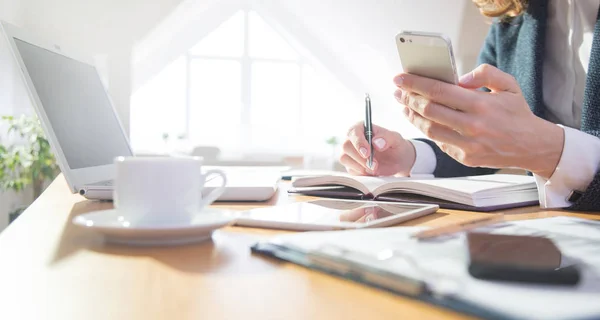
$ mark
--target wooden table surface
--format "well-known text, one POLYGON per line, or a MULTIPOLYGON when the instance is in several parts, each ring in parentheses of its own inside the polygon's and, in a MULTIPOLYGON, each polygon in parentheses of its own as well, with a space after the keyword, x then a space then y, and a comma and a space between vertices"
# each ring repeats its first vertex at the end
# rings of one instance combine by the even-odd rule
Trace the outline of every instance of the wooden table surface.
MULTIPOLYGON (((272 230, 231 227, 214 232, 213 240, 194 245, 163 248, 140 248, 104 244, 101 236, 70 224, 73 216, 95 210, 112 208, 112 203, 91 201, 70 193, 64 178, 60 175, 36 202, 0 235, 0 319, 469 319, 464 315, 334 277, 268 258, 251 254, 249 247, 259 239, 284 232, 272 230)), ((435 214, 402 224, 436 226, 469 219, 484 214, 464 211, 440 210, 435 214)), ((284 204, 296 201, 306 201, 312 198, 286 195, 287 183, 282 183, 278 194, 268 203, 219 204, 215 206, 239 210, 284 204)), ((600 219, 600 215, 571 213, 564 211, 543 211, 536 207, 505 211, 511 219, 537 218, 564 215, 600 219)))

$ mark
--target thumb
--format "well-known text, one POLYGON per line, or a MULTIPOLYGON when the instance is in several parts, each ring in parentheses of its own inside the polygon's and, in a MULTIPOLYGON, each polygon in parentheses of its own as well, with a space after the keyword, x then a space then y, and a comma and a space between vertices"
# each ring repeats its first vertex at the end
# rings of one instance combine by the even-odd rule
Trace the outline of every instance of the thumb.
POLYGON ((391 148, 396 147, 400 145, 404 142, 404 138, 397 132, 388 130, 382 127, 374 126, 373 129, 374 133, 373 142, 373 147, 378 151, 382 152, 391 148))
POLYGON ((468 89, 477 89, 485 87, 494 92, 501 92, 505 91, 515 93, 521 93, 520 87, 512 75, 506 73, 495 67, 488 64, 483 64, 461 77, 459 83, 460 86, 468 89))

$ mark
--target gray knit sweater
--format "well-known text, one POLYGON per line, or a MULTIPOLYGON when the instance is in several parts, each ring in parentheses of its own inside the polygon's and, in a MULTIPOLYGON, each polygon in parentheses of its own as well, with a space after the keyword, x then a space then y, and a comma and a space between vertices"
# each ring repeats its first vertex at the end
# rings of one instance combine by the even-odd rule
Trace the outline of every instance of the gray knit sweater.
MULTIPOLYGON (((479 63, 486 63, 493 65, 515 77, 519 83, 525 98, 533 112, 538 116, 544 118, 546 107, 543 100, 542 86, 542 72, 547 24, 548 0, 530 0, 527 11, 524 15, 505 22, 497 22, 492 25, 479 58, 479 63)), ((600 137, 600 14, 596 24, 582 112, 582 131, 600 137)), ((428 140, 422 140, 430 145, 434 150, 437 160, 437 166, 434 172, 435 176, 442 177, 489 174, 495 172, 495 169, 466 167, 442 152, 436 144, 428 140)), ((583 194, 569 209, 583 211, 600 211, 600 171, 583 194)))

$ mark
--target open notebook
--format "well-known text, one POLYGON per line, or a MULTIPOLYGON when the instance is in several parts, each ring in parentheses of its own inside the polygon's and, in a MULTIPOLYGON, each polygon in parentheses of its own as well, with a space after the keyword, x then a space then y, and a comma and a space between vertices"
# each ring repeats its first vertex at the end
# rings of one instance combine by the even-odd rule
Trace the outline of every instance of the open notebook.
POLYGON ((538 204, 538 196, 536 184, 534 178, 529 176, 501 174, 448 178, 429 178, 423 179, 391 177, 354 176, 343 174, 335 175, 304 177, 295 179, 289 192, 317 196, 340 198, 371 199, 376 200, 410 202, 431 203, 437 204, 443 208, 459 209, 479 211, 490 211, 538 204))

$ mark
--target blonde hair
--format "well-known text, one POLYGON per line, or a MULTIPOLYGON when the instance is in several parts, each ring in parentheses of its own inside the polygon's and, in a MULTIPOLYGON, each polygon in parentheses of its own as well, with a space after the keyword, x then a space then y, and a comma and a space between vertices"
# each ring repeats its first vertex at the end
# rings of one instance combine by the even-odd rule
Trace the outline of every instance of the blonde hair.
POLYGON ((472 0, 475 4, 480 10, 482 14, 488 17, 514 17, 523 14, 526 9, 527 5, 527 0, 472 0))

